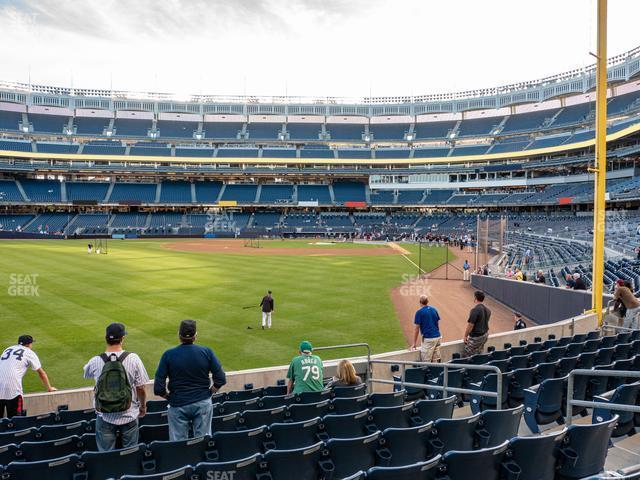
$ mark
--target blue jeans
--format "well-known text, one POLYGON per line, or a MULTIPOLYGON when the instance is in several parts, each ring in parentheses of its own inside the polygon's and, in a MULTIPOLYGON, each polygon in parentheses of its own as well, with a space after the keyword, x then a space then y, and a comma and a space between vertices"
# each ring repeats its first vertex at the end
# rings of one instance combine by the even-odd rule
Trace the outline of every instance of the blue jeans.
POLYGON ((169 435, 171 441, 183 440, 189 438, 189 429, 191 425, 193 429, 194 438, 202 437, 211 434, 211 426, 213 407, 210 397, 207 399, 187 405, 177 407, 169 406, 168 413, 169 435))
POLYGON ((116 425, 104 421, 101 416, 97 416, 96 421, 96 442, 99 451, 107 451, 114 450, 116 446, 116 440, 117 432, 120 432, 122 440, 122 448, 134 447, 138 444, 139 436, 138 419, 125 425, 116 425))

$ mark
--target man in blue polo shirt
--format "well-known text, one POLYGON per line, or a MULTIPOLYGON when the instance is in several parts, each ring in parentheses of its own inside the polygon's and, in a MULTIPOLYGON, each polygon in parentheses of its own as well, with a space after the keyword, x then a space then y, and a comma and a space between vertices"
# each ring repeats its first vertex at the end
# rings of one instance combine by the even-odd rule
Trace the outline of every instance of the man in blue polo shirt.
POLYGON ((422 335, 422 342, 420 348, 421 361, 426 362, 438 362, 441 360, 440 349, 441 336, 438 325, 440 318, 437 310, 433 307, 428 305, 428 297, 423 294, 420 298, 421 308, 416 312, 414 322, 415 326, 414 335, 413 349, 417 349, 419 335, 422 335))
POLYGON ((196 324, 195 320, 183 320, 180 325, 179 332, 180 345, 165 352, 162 356, 155 376, 154 393, 158 396, 165 398, 169 401, 168 420, 170 441, 187 440, 190 425, 195 438, 211 434, 212 405, 211 396, 226 383, 226 376, 217 357, 211 349, 194 344, 197 335, 196 324))

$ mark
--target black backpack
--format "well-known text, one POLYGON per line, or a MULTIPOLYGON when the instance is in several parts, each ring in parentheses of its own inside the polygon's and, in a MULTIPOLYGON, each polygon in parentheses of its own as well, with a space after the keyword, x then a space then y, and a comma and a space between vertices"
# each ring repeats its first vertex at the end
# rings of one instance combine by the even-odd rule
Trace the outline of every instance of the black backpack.
POLYGON ((124 352, 118 357, 114 354, 101 353, 100 357, 105 363, 95 387, 95 406, 97 412, 104 413, 119 413, 127 411, 131 407, 132 401, 132 390, 127 373, 122 363, 126 359, 130 352, 124 352))

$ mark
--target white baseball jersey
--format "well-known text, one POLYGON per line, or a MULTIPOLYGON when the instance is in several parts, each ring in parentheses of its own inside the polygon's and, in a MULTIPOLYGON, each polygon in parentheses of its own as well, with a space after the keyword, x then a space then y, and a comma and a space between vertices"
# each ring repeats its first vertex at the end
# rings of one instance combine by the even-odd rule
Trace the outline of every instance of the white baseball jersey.
MULTIPOLYGON (((132 388, 132 401, 130 409, 125 412, 111 413, 98 413, 105 422, 117 425, 124 425, 130 423, 138 418, 140 405, 138 399, 136 388, 142 386, 150 380, 145 368, 139 356, 134 353, 130 353, 123 361, 123 366, 127 374, 129 382, 132 388)), ((89 379, 93 378, 97 383, 105 363, 103 359, 99 356, 92 357, 84 368, 84 378, 89 379)), ((105 352, 109 357, 115 353, 118 359, 122 352, 105 352)))
POLYGON ((22 379, 29 368, 35 371, 39 370, 41 366, 40 360, 35 352, 29 348, 19 345, 15 345, 5 349, 0 357, 0 399, 5 400, 13 399, 19 396, 23 395, 22 379))

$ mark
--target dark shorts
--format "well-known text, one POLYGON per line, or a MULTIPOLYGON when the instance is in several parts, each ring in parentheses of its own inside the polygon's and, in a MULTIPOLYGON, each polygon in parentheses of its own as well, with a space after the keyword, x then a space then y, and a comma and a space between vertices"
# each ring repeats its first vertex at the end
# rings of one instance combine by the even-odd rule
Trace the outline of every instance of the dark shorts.
POLYGON ((0 418, 3 418, 5 415, 6 410, 6 417, 9 418, 22 414, 23 410, 23 396, 18 396, 13 399, 8 400, 4 400, 0 399, 0 418))

